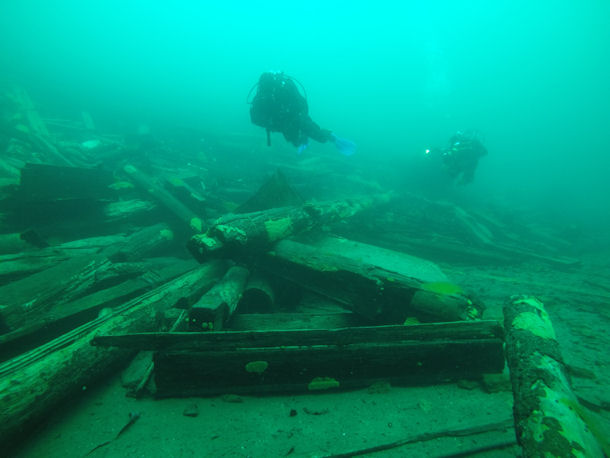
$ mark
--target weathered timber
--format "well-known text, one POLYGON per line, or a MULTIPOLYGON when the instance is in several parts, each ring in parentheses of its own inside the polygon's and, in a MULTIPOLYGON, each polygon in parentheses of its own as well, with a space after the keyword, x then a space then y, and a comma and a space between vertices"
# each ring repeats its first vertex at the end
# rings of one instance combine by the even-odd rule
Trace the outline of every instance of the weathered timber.
MULTIPOLYGON (((144 392, 145 387, 149 384, 150 379, 154 371, 154 352, 150 351, 143 351, 139 355, 145 355, 142 357, 148 361, 147 367, 138 383, 131 392, 127 394, 136 397, 141 396, 144 392)), ((179 314, 175 319, 169 331, 170 332, 175 332, 182 327, 184 323, 188 321, 188 314, 187 310, 181 310, 179 314)), ((153 383, 149 391, 152 395, 156 392, 156 388, 153 383)))
POLYGON ((277 308, 275 301, 275 293, 272 285, 265 277, 256 271, 248 280, 240 301, 238 305, 240 313, 266 313, 275 312, 277 308))
POLYGON ((116 306, 144 293, 194 268, 193 261, 179 260, 175 259, 169 264, 164 260, 160 263, 156 260, 141 264, 155 273, 128 279, 70 302, 63 303, 59 306, 51 309, 48 313, 34 315, 22 326, 11 332, 0 335, 0 361, 3 361, 48 341, 95 318, 102 309, 116 306))
POLYGON ((70 258, 88 254, 95 253, 111 245, 124 243, 127 239, 126 236, 112 236, 98 237, 78 240, 55 246, 13 254, 0 255, 0 287, 26 276, 57 265, 62 262, 70 258))
POLYGON ((302 206, 292 206, 276 208, 252 213, 226 215, 218 219, 208 230, 205 234, 198 234, 192 237, 188 246, 194 257, 201 262, 213 255, 223 255, 232 254, 237 251, 263 251, 269 248, 273 243, 295 234, 309 230, 317 225, 330 224, 350 217, 364 210, 378 204, 386 202, 391 198, 391 194, 381 194, 376 196, 350 200, 316 203, 307 203, 302 206))
POLYGON ((261 263, 262 267, 277 275, 334 300, 351 310, 378 324, 403 323, 407 317, 416 317, 421 321, 450 321, 476 319, 482 316, 482 306, 474 302, 461 292, 449 294, 428 291, 424 294, 420 292, 426 285, 448 283, 447 278, 434 263, 402 253, 335 237, 324 237, 305 243, 287 239, 276 243, 261 263))
POLYGON ((465 259, 477 259, 495 264, 502 263, 512 263, 516 260, 533 259, 565 268, 578 264, 578 260, 565 255, 567 246, 566 241, 545 236, 540 228, 534 228, 524 223, 515 225, 513 214, 510 221, 502 221, 505 217, 498 213, 461 208, 453 203, 444 201, 433 201, 416 194, 405 193, 398 199, 393 199, 391 211, 386 213, 388 216, 368 214, 358 219, 357 224, 341 228, 343 235, 374 244, 404 250, 421 256, 461 263, 465 259))
POLYGON ((226 262, 214 260, 128 302, 107 315, 102 316, 40 347, 18 357, 0 364, 0 409, 3 413, 3 420, 0 426, 0 443, 10 445, 23 438, 34 425, 45 418, 49 411, 61 402, 76 397, 86 388, 119 364, 123 364, 134 353, 128 350, 101 348, 89 345, 92 339, 97 334, 117 334, 155 329, 158 314, 180 302, 192 303, 221 277, 226 269, 226 262))
POLYGON ((241 297, 250 273, 246 268, 239 266, 233 266, 227 272, 223 278, 195 304, 189 309, 189 329, 199 331, 205 330, 215 331, 222 330, 225 324, 234 313, 241 297))
POLYGON ((605 440, 605 451, 608 452, 608 439, 594 436, 595 426, 587 424, 592 415, 581 405, 572 391, 570 377, 562 356, 551 321, 542 303, 534 297, 522 296, 513 296, 506 304, 504 309, 506 336, 506 357, 510 371, 514 401, 514 417, 517 440, 523 449, 525 456, 582 457, 601 457, 606 456, 598 440, 605 440))
POLYGON ((13 331, 26 324, 34 316, 39 317, 59 301, 66 302, 74 300, 90 292, 97 284, 100 273, 112 267, 112 261, 121 261, 147 255, 171 239, 171 232, 163 225, 156 225, 134 233, 121 246, 109 246, 99 253, 91 255, 87 254, 68 259, 60 264, 6 285, 0 288, 0 332, 9 330, 13 331))
POLYGON ((194 232, 199 233, 203 231, 205 224, 203 220, 154 180, 136 167, 128 163, 123 169, 134 183, 143 190, 155 201, 173 214, 190 228, 194 232))
POLYGON ((7 330, 14 330, 27 323, 30 317, 41 313, 58 301, 75 299, 89 289, 95 281, 95 273, 111 263, 106 256, 100 255, 90 256, 86 255, 67 260, 55 266, 4 286, 0 288, 0 328, 7 330))
POLYGON ((112 247, 108 247, 103 253, 114 262, 120 262, 137 261, 145 257, 154 256, 168 247, 173 243, 174 235, 166 224, 161 223, 141 229, 131 234, 125 243, 112 247))
POLYGON ((114 346, 139 350, 190 351, 231 350, 250 347, 263 348, 294 346, 304 346, 330 345, 341 346, 355 344, 372 344, 384 342, 395 342, 405 340, 416 342, 430 339, 437 340, 479 340, 483 339, 502 340, 504 330, 495 320, 480 320, 482 321, 432 323, 404 326, 400 325, 384 326, 368 326, 349 328, 312 330, 308 329, 257 331, 221 331, 214 333, 197 333, 187 332, 165 333, 146 333, 123 335, 99 335, 94 338, 92 344, 102 346, 114 346))
MULTIPOLYGON (((281 345, 261 346, 262 331, 250 345, 225 349, 222 344, 204 351, 180 351, 168 350, 155 353, 155 380, 158 397, 173 396, 212 395, 224 393, 257 393, 318 391, 367 386, 376 381, 383 380, 396 384, 433 383, 490 372, 500 372, 504 365, 502 339, 498 337, 476 338, 436 337, 431 325, 426 325, 429 332, 416 337, 409 327, 399 326, 391 333, 380 327, 359 328, 355 333, 363 337, 360 341, 354 337, 341 339, 320 339, 324 331, 281 331, 281 345)), ((274 331, 269 331, 268 342, 274 341, 274 331)))

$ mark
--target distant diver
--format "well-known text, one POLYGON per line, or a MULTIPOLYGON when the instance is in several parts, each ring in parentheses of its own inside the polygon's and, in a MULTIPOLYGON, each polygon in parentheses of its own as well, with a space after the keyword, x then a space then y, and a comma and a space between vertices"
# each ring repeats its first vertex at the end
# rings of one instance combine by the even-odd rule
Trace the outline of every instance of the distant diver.
POLYGON ((311 118, 308 113, 308 104, 305 96, 301 94, 293 78, 286 75, 282 72, 268 71, 261 75, 257 84, 251 89, 250 94, 256 88, 256 93, 251 102, 250 115, 252 123, 266 129, 268 147, 271 143, 271 132, 281 132, 287 141, 293 144, 300 154, 307 147, 309 138, 322 143, 332 141, 338 150, 343 154, 347 156, 354 154, 356 150, 356 144, 346 139, 339 137, 329 130, 320 128, 311 118))
POLYGON ((480 140, 479 135, 475 132, 465 133, 459 130, 450 138, 448 147, 444 148, 432 148, 426 150, 426 154, 434 156, 440 156, 443 167, 451 179, 458 184, 465 185, 471 183, 474 179, 474 175, 480 158, 488 154, 487 150, 480 140))

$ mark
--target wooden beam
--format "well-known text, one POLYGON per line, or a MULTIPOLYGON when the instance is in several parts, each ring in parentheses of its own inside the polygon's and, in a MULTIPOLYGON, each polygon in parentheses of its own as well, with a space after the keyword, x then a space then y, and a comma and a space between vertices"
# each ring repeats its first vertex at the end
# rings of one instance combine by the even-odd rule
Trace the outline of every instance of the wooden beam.
POLYGON ((447 332, 453 324, 359 328, 330 331, 288 331, 205 333, 211 335, 224 334, 224 340, 217 340, 214 344, 199 342, 193 345, 175 345, 155 354, 155 379, 158 397, 212 395, 224 393, 254 393, 301 392, 362 387, 382 379, 394 384, 430 383, 474 376, 484 373, 500 372, 504 366, 503 340, 497 335, 499 324, 486 322, 487 330, 472 330, 464 335, 459 332, 447 332), (241 334, 241 342, 231 341, 236 334, 241 334))
POLYGON ((309 230, 317 225, 329 224, 349 218, 364 210, 388 201, 392 198, 391 194, 380 194, 375 196, 341 201, 307 203, 301 206, 289 206, 242 214, 229 214, 220 218, 210 227, 206 233, 193 236, 189 242, 188 247, 195 258, 201 262, 207 259, 211 256, 239 254, 248 254, 256 251, 260 252, 269 249, 273 243, 299 233, 309 230))
POLYGON ((141 350, 188 350, 192 351, 217 350, 229 350, 246 347, 261 348, 288 346, 305 347, 319 345, 334 345, 339 346, 355 344, 406 341, 424 341, 428 339, 448 339, 452 340, 469 339, 502 339, 503 329, 496 320, 481 321, 433 323, 405 326, 400 325, 386 326, 366 326, 353 328, 312 330, 308 329, 291 330, 245 331, 223 331, 212 333, 194 333, 190 332, 168 333, 146 333, 122 335, 97 335, 91 343, 98 346, 113 346, 141 350))
POLYGON ((569 456, 604 457, 610 448, 607 437, 599 436, 599 429, 592 420, 593 414, 580 405, 578 400, 572 391, 569 373, 563 359, 553 326, 542 302, 533 297, 525 296, 513 296, 506 304, 504 308, 506 334, 506 355, 510 371, 514 400, 514 416, 517 439, 523 449, 525 456, 569 456))
POLYGON ((234 266, 229 269, 225 275, 212 289, 202 296, 200 300, 191 307, 189 311, 189 326, 192 330, 201 331, 219 331, 223 329, 225 324, 234 313, 241 297, 249 275, 248 269, 240 266, 234 266))
POLYGON ((402 324, 407 318, 415 317, 422 321, 438 322, 476 319, 482 317, 483 305, 471 299, 457 286, 451 284, 437 265, 429 261, 402 253, 342 238, 326 236, 310 241, 302 242, 289 239, 278 241, 259 263, 262 268, 337 302, 346 308, 378 324, 402 324))

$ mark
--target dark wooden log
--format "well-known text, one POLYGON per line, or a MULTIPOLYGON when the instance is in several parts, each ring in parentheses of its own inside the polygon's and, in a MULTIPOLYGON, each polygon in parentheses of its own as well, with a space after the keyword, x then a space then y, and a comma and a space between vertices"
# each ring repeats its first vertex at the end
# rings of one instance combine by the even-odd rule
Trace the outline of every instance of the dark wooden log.
POLYGON ((543 304, 534 297, 522 296, 513 296, 506 304, 504 309, 506 336, 506 356, 510 371, 514 400, 514 416, 517 440, 522 447, 526 456, 536 456, 571 457, 575 456, 604 457, 604 451, 597 440, 605 440, 606 453, 609 451, 607 438, 596 437, 595 431, 599 429, 588 420, 593 417, 580 403, 572 391, 570 377, 561 353, 552 324, 543 304))
POLYGON ((24 437, 34 425, 44 419, 50 410, 60 403, 75 398, 93 383, 133 355, 133 351, 90 346, 91 339, 98 334, 117 334, 155 329, 158 314, 178 303, 192 303, 218 280, 226 270, 226 262, 215 261, 204 265, 128 302, 111 313, 100 317, 44 345, 21 356, 0 364, 0 410, 3 414, 3 420, 0 425, 0 444, 9 445, 24 437))
POLYGON ((226 255, 245 250, 249 252, 266 250, 275 242, 310 229, 317 225, 328 224, 349 218, 363 210, 388 201, 392 195, 385 194, 372 197, 366 197, 345 201, 340 201, 317 203, 308 203, 302 206, 293 206, 276 208, 252 213, 226 215, 218 219, 208 230, 205 234, 198 234, 192 237, 188 245, 192 254, 201 262, 213 255, 226 255))
POLYGON ((233 266, 227 272, 223 278, 195 304, 189 309, 189 329, 199 331, 218 331, 223 329, 225 324, 230 318, 235 311, 241 297, 249 275, 248 269, 240 266, 233 266))
POLYGON ((275 302, 275 293, 272 285, 264 276, 259 273, 255 273, 249 278, 238 306, 240 313, 269 313, 277 311, 277 306, 275 302))
POLYGON ((127 164, 123 169, 139 188, 147 192, 150 197, 161 206, 165 208, 173 214, 190 228, 194 232, 199 233, 205 231, 205 224, 202 218, 198 216, 170 193, 166 190, 153 179, 131 164, 127 164))
POLYGON ((503 365, 502 341, 480 341, 469 342, 427 341, 423 343, 401 342, 394 344, 378 344, 356 348, 349 347, 343 348, 322 346, 311 348, 298 347, 254 349, 246 351, 224 351, 168 353, 162 352, 155 354, 155 380, 158 397, 177 396, 202 396, 224 394, 299 392, 361 388, 381 380, 396 384, 410 384, 435 383, 493 372, 500 372, 503 365))
POLYGON ((428 261, 405 254, 336 237, 323 237, 304 244, 293 240, 282 240, 274 245, 260 265, 277 275, 334 300, 375 323, 383 324, 402 323, 409 317, 415 317, 422 321, 451 321, 481 318, 483 306, 470 299, 458 286, 449 284, 446 277, 436 265, 428 261))
MULTIPOLYGON (((367 386, 382 379, 393 384, 433 383, 491 372, 500 372, 504 366, 502 338, 488 336, 499 331, 498 323, 488 324, 487 337, 461 338, 456 335, 441 337, 448 329, 436 333, 432 325, 421 325, 427 328, 417 333, 409 326, 357 328, 332 332, 316 331, 285 331, 253 332, 250 345, 243 345, 248 338, 244 336, 240 346, 219 344, 206 350, 168 350, 155 353, 155 379, 158 396, 184 396, 235 393, 309 392, 367 386)), ((458 323, 467 326, 474 323, 458 323)))

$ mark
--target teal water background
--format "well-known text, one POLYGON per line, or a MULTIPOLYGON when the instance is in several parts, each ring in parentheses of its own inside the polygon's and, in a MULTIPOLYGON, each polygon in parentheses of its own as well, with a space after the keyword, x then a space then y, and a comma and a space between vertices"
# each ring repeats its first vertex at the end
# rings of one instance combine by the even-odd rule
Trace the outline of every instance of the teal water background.
MULTIPOLYGON (((262 70, 279 69, 297 78, 306 87, 312 117, 322 125, 359 143, 357 162, 381 164, 395 177, 404 169, 406 180, 426 146, 443 145, 456 129, 478 129, 491 153, 482 160, 473 185, 459 192, 516 206, 527 206, 591 228, 610 223, 610 1, 543 1, 287 2, 31 1, 5 0, 0 7, 0 49, 1 79, 20 83, 30 91, 32 98, 49 112, 72 114, 86 109, 100 122, 188 125, 221 134, 242 134, 263 138, 263 131, 250 124, 246 96, 262 70)), ((306 154, 317 154, 329 145, 313 145, 306 154)))

